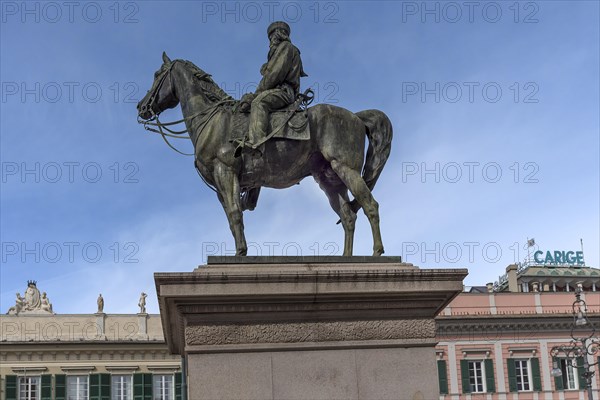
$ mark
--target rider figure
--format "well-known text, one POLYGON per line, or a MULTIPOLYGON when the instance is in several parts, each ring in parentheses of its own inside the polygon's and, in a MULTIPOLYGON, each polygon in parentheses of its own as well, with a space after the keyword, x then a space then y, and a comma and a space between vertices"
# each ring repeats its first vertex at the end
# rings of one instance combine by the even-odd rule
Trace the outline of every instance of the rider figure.
POLYGON ((300 84, 300 77, 305 77, 300 56, 300 52, 290 41, 290 28, 288 24, 282 21, 277 21, 270 24, 267 31, 270 44, 267 63, 263 64, 260 70, 262 77, 255 93, 247 93, 241 98, 240 109, 246 112, 250 106, 249 141, 242 145, 256 149, 260 146, 261 142, 267 135, 269 116, 270 112, 286 107, 294 102, 299 92, 300 84))

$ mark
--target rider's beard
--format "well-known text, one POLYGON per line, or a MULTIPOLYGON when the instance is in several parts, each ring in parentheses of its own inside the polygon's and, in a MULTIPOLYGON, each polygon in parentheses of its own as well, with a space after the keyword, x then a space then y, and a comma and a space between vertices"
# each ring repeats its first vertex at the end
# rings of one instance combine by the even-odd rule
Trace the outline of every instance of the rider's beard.
POLYGON ((270 48, 274 47, 278 45, 283 41, 289 41, 289 37, 284 33, 277 31, 272 35, 270 42, 270 48))

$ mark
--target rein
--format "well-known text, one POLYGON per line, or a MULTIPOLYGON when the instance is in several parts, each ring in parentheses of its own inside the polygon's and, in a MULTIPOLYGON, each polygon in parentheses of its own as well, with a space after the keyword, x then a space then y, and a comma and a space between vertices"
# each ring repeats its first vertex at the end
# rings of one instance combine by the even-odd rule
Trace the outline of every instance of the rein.
MULTIPOLYGON (((184 153, 173 146, 166 137, 178 139, 188 139, 192 140, 194 149, 196 149, 196 142, 209 121, 216 115, 222 105, 236 102, 230 98, 223 99, 211 106, 192 115, 176 121, 162 123, 159 119, 159 113, 155 113, 151 106, 167 75, 171 81, 171 86, 173 86, 171 72, 174 63, 170 64, 169 68, 160 80, 148 102, 149 110, 152 116, 147 120, 142 120, 138 115, 138 123, 143 124, 145 130, 159 134, 170 148, 180 154, 187 156, 194 156, 194 153, 184 153), (189 121, 191 121, 197 117, 208 114, 200 124, 199 131, 195 142, 191 137, 187 128, 180 131, 176 131, 168 127, 189 121), (180 136, 186 134, 186 136, 180 136)), ((202 181, 212 190, 218 194, 218 190, 203 177, 195 161, 195 168, 202 181)))
MULTIPOLYGON (((172 149, 178 153, 187 156, 193 156, 195 153, 185 153, 179 150, 172 145, 167 138, 168 137, 179 139, 192 139, 188 132, 187 128, 180 131, 176 131, 169 128, 169 126, 177 125, 186 121, 191 121, 195 118, 205 114, 210 111, 209 115, 202 123, 197 137, 199 137, 207 123, 211 120, 218 110, 219 107, 224 104, 234 100, 223 100, 208 108, 192 115, 179 120, 165 123, 160 122, 158 114, 155 114, 150 120, 144 121, 138 121, 139 123, 143 123, 146 130, 152 132, 160 134, 167 145, 172 149), (188 133, 186 136, 179 136, 185 134, 188 133), (153 128, 153 126, 159 128, 157 129, 153 128), (164 131, 170 132, 166 134, 164 131), (151 122, 155 120, 157 122, 151 122)), ((196 144, 193 140, 194 149, 196 148, 196 144)))
MULTIPOLYGON (((148 103, 152 117, 145 121, 138 118, 138 122, 144 125, 145 130, 160 134, 167 145, 176 152, 185 156, 194 156, 194 153, 185 153, 179 150, 170 143, 167 137, 178 139, 192 139, 187 129, 179 131, 172 130, 169 126, 176 125, 187 121, 191 121, 195 118, 210 112, 209 116, 202 122, 197 138, 199 137, 206 125, 216 113, 221 105, 236 101, 232 99, 224 99, 205 109, 192 115, 176 121, 162 123, 159 119, 159 113, 155 114, 151 106, 154 101, 156 95, 168 74, 172 84, 171 70, 174 64, 173 62, 169 68, 161 78, 155 90, 148 103), (186 134, 186 136, 179 136, 186 134)), ((197 143, 193 141, 194 151, 197 143)))
MULTIPOLYGON (((209 115, 201 124, 198 136, 199 137, 207 123, 211 120, 218 110, 220 106, 229 102, 233 102, 234 100, 227 99, 218 102, 214 105, 191 116, 175 121, 165 123, 161 123, 158 118, 158 114, 155 114, 150 120, 137 122, 143 123, 146 130, 160 134, 167 145, 176 152, 185 156, 194 156, 194 153, 184 153, 177 149, 168 141, 167 137, 170 137, 178 139, 191 139, 190 135, 184 136, 177 136, 187 133, 187 129, 180 131, 174 131, 167 127, 181 123, 187 120, 191 120, 210 111, 209 115), (155 129, 150 126, 155 126, 159 129, 155 129), (166 133, 162 130, 165 130, 171 133, 166 133), (151 121, 156 120, 156 123, 151 121)), ((216 193, 219 193, 214 186, 205 180, 195 162, 194 163, 196 171, 203 182, 212 190, 216 193)), ((193 144, 194 149, 197 147, 195 141, 193 144)))

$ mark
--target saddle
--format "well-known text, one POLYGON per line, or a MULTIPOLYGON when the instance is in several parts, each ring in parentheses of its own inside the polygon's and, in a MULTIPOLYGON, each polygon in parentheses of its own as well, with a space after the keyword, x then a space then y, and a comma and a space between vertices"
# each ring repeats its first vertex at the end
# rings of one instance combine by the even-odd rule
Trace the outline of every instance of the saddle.
MULTIPOLYGON (((312 101, 314 96, 311 89, 307 89, 304 93, 299 93, 293 103, 281 109, 276 110, 270 113, 266 140, 273 138, 278 138, 294 140, 310 140, 310 135, 308 123, 307 107, 312 101)), ((235 112, 233 116, 233 126, 231 130, 231 134, 230 141, 237 141, 246 137, 249 129, 249 112, 235 112)))

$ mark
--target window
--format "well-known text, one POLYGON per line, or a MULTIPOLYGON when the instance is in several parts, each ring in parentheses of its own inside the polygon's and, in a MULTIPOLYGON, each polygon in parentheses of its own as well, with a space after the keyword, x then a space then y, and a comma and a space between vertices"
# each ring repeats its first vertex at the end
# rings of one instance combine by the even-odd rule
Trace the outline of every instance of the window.
POLYGON ((79 376, 67 376, 67 400, 88 400, 88 388, 89 388, 87 375, 83 375, 79 376))
POLYGON ((462 388, 462 393, 494 393, 495 391, 494 364, 492 359, 487 358, 485 359, 464 359, 460 361, 462 388))
MULTIPOLYGON (((535 357, 529 358, 517 358, 519 359, 511 358, 506 359, 506 363, 508 374, 509 391, 512 392, 542 391, 542 385, 539 358, 535 357)), ((527 352, 532 349, 521 349, 520 352, 527 352)), ((509 350, 510 351, 517 351, 517 349, 509 350)))
POLYGON ((112 380, 112 397, 111 395, 112 400, 132 400, 132 375, 112 375, 111 382, 112 380))
POLYGON ((574 363, 566 359, 558 359, 558 365, 562 372, 562 376, 560 378, 563 384, 563 388, 569 390, 574 390, 579 389, 577 375, 576 370, 577 372, 577 366, 573 364, 574 363))
POLYGON ((40 376, 26 376, 24 377, 19 377, 19 400, 40 400, 40 376))
POLYGON ((530 375, 531 376, 529 369, 529 364, 528 360, 515 360, 515 369, 517 385, 517 391, 531 391, 530 375))
POLYGON ((470 392, 475 393, 481 393, 486 392, 485 381, 485 374, 482 361, 468 361, 469 382, 470 388, 470 392))
POLYGON ((172 400, 174 392, 173 387, 174 382, 173 375, 153 375, 153 400, 172 400))

